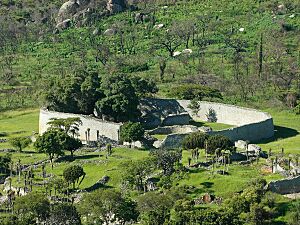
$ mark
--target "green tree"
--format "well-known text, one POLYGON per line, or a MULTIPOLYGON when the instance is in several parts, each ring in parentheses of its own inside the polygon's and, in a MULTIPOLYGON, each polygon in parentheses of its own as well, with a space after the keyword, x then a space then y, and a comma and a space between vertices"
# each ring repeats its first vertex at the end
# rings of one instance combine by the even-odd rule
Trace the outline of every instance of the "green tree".
POLYGON ((66 181, 73 184, 73 189, 75 189, 75 183, 77 182, 79 186, 83 180, 86 174, 85 173, 82 167, 78 165, 74 165, 67 168, 63 171, 63 176, 66 181), (80 179, 81 177, 81 181, 80 179))
POLYGON ((64 151, 65 150, 70 151, 71 155, 72 159, 73 158, 74 152, 75 151, 81 147, 82 147, 82 143, 79 139, 72 137, 71 137, 67 134, 63 135, 60 136, 61 145, 64 151))
POLYGON ((16 212, 19 218, 19 219, 30 220, 34 223, 28 223, 31 224, 35 224, 34 220, 36 220, 40 222, 45 221, 45 219, 49 216, 50 208, 50 203, 48 199, 43 194, 37 193, 30 193, 26 195, 21 197, 16 198, 14 205, 15 212, 16 212))
POLYGON ((201 149, 205 148, 205 143, 209 136, 205 133, 201 132, 194 132, 196 133, 192 133, 185 137, 182 143, 183 148, 188 150, 191 149, 201 148, 201 149))
POLYGON ((103 96, 99 89, 100 85, 100 81, 97 73, 76 68, 75 68, 73 73, 65 76, 64 79, 59 78, 53 79, 49 79, 44 82, 46 86, 43 91, 45 102, 45 106, 51 110, 59 111, 61 112, 80 113, 90 115, 88 114, 93 114, 95 103, 100 98, 103 96))
POLYGON ((174 203, 173 199, 168 195, 164 194, 160 194, 153 192, 148 192, 143 195, 140 195, 137 200, 138 208, 139 213, 140 211, 140 219, 142 224, 153 225, 160 225, 164 224, 169 221, 170 217, 170 211, 174 203))
POLYGON ((76 207, 68 203, 56 203, 51 207, 51 211, 49 216, 46 221, 46 224, 53 224, 51 225, 58 224, 64 224, 81 225, 81 221, 79 213, 77 211, 76 207))
POLYGON ((289 215, 288 218, 289 218, 288 223, 290 225, 300 225, 300 201, 298 200, 291 205, 294 206, 290 208, 293 209, 287 214, 289 215))
POLYGON ((135 91, 138 97, 146 97, 150 95, 152 95, 158 92, 158 88, 155 82, 152 80, 145 79, 137 76, 133 76, 129 78, 135 91))
POLYGON ((94 192, 85 195, 80 203, 79 208, 81 214, 87 218, 88 224, 104 224, 102 223, 108 224, 116 222, 118 220, 122 225, 126 222, 133 221, 133 222, 137 221, 138 213, 136 210, 136 204, 131 200, 127 198, 122 197, 121 193, 114 190, 109 189, 101 190, 101 189, 94 192))
POLYGON ((131 120, 135 120, 139 114, 139 111, 137 107, 139 103, 139 99, 131 82, 129 78, 125 75, 121 74, 116 74, 118 75, 106 76, 102 79, 101 88, 105 96, 105 97, 96 102, 96 108, 98 115, 106 116, 108 119, 119 122, 123 122, 131 120))
POLYGON ((81 126, 82 124, 82 122, 80 118, 78 117, 73 117, 69 118, 65 118, 67 119, 61 118, 51 118, 50 121, 46 124, 50 125, 50 128, 48 129, 59 129, 64 131, 67 133, 71 133, 73 137, 78 134, 80 124, 81 126))
POLYGON ((144 136, 145 131, 141 123, 139 123, 128 122, 124 124, 121 129, 121 140, 132 143, 133 142, 142 140, 144 136))
POLYGON ((176 151, 166 150, 157 150, 152 153, 155 156, 156 160, 157 167, 163 170, 163 174, 168 176, 172 174, 175 170, 175 165, 180 163, 180 161, 182 157, 182 153, 180 150, 176 151))
POLYGON ((220 135, 212 135, 208 137, 207 142, 207 153, 211 154, 215 154, 217 149, 224 150, 229 148, 232 144, 230 140, 226 136, 220 135))
POLYGON ((37 138, 36 142, 34 143, 34 147, 36 148, 38 152, 44 153, 48 155, 51 163, 52 168, 53 170, 53 160, 56 155, 56 157, 62 155, 63 155, 63 148, 61 140, 62 140, 62 137, 65 137, 66 133, 62 131, 52 130, 48 130, 50 131, 47 131, 43 134, 37 138))
POLYGON ((155 168, 155 160, 152 156, 147 158, 135 161, 130 161, 123 163, 122 167, 123 169, 123 183, 127 183, 132 187, 139 191, 143 191, 145 190, 145 186, 146 178, 154 172, 155 168))
POLYGON ((23 149, 29 146, 32 142, 30 138, 28 137, 17 137, 10 139, 10 144, 20 152, 22 152, 23 149))

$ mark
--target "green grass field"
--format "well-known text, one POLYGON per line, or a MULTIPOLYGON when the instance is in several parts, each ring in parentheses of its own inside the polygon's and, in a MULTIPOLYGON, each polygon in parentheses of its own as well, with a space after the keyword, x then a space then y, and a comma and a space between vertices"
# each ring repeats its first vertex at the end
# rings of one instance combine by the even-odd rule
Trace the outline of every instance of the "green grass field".
MULTIPOLYGON (((0 114, 0 133, 2 137, 0 137, 0 138, 9 140, 11 138, 19 136, 32 136, 34 132, 38 132, 39 114, 39 109, 28 109, 26 110, 18 110, 2 112, 0 114)), ((7 148, 11 148, 10 144, 8 142, 4 143, 0 143, 0 149, 7 148)), ((31 147, 27 148, 28 149, 31 147)))
MULTIPOLYGON (((118 188, 122 177, 122 169, 121 165, 123 161, 140 159, 148 155, 148 151, 144 151, 135 149, 115 148, 111 157, 106 158, 104 152, 100 152, 100 158, 98 152, 87 152, 81 151, 76 153, 77 157, 75 161, 55 163, 53 171, 47 164, 46 171, 55 175, 61 176, 64 169, 71 164, 78 164, 82 165, 86 173, 86 177, 79 188, 86 188, 91 186, 105 175, 107 175, 111 178, 107 185, 118 188)), ((197 191, 191 195, 195 196, 201 193, 209 192, 224 197, 228 197, 234 192, 242 190, 250 179, 254 178, 263 177, 268 181, 282 178, 277 174, 262 174, 260 168, 267 163, 262 158, 258 165, 243 166, 234 164, 229 167, 229 171, 230 175, 225 176, 213 174, 209 171, 201 169, 194 169, 187 173, 181 180, 177 181, 179 185, 186 185, 195 186, 197 191)), ((264 150, 272 149, 277 152, 281 151, 281 147, 284 147, 287 154, 291 153, 296 154, 300 153, 300 117, 295 115, 288 111, 267 110, 274 118, 275 128, 277 129, 274 141, 270 140, 266 140, 260 143, 264 150)), ((11 111, 3 113, 0 117, 1 132, 7 133, 6 138, 18 136, 31 135, 33 131, 38 132, 38 109, 30 109, 22 111, 11 111)), ((27 164, 48 158, 45 154, 35 153, 31 145, 24 152, 20 153, 15 152, 11 153, 14 163, 20 159, 22 164, 27 164)), ((190 152, 184 150, 183 155, 183 164, 187 165, 188 157, 190 157, 190 152)), ((8 143, 1 143, 0 149, 12 147, 8 143)), ((204 159, 203 151, 201 152, 200 159, 204 159)), ((0 155, 7 154, 3 152, 0 155)))

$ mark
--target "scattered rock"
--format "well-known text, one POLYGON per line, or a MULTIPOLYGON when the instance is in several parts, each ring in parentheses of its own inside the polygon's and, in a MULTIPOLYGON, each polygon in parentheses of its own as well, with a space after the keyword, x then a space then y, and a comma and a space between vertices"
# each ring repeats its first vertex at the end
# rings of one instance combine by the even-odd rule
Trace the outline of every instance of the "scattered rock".
POLYGON ((175 57, 181 55, 181 52, 177 51, 173 53, 174 58, 175 57))
POLYGON ((124 0, 109 0, 107 4, 107 10, 112 14, 121 12, 126 8, 126 4, 124 0))
POLYGON ((253 144, 249 144, 248 147, 248 152, 254 151, 253 152, 257 155, 259 155, 262 150, 260 146, 253 144))
POLYGON ((104 35, 111 36, 115 35, 117 33, 116 29, 112 28, 110 29, 105 30, 104 35))
POLYGON ((184 54, 191 54, 193 52, 192 49, 185 49, 181 52, 184 54))
POLYGON ((93 32, 92 34, 95 36, 97 36, 100 32, 98 28, 96 28, 93 32))
POLYGON ((69 19, 68 19, 64 20, 65 21, 58 23, 56 26, 56 28, 59 32, 59 30, 63 30, 69 28, 71 25, 71 20, 69 19))
POLYGON ((160 29, 164 27, 164 24, 158 24, 154 26, 154 29, 160 29))
POLYGON ((239 141, 235 141, 235 147, 241 149, 246 150, 248 145, 248 142, 243 140, 237 140, 239 141))
POLYGON ((198 130, 205 133, 209 133, 213 131, 211 127, 207 126, 203 126, 199 128, 198 129, 198 130))

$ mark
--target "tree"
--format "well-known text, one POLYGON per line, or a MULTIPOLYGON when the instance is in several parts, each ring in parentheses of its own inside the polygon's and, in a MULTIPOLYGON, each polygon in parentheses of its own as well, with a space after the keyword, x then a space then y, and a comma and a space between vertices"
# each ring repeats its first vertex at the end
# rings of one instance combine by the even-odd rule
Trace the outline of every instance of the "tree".
POLYGON ((154 40, 154 45, 159 49, 164 49, 168 51, 170 57, 173 57, 176 50, 182 43, 182 39, 180 38, 176 32, 176 25, 174 25, 168 30, 163 32, 162 34, 156 35, 156 37, 154 40))
POLYGON ((144 136, 145 131, 141 123, 139 123, 128 122, 124 124, 121 129, 121 138, 123 141, 132 143, 133 142, 142 140, 144 136))
POLYGON ((146 186, 146 181, 147 177, 151 175, 154 171, 155 167, 155 159, 151 157, 150 157, 148 158, 147 158, 135 161, 130 161, 123 163, 122 168, 123 166, 123 184, 127 184, 139 191, 145 191, 146 189, 145 184, 146 186))
POLYGON ((82 147, 82 143, 79 139, 72 137, 71 137, 67 134, 63 135, 60 136, 61 141, 61 145, 64 151, 65 150, 70 151, 71 155, 72 159, 73 157, 74 151, 75 151, 81 147, 82 147))
POLYGON ((85 173, 82 167, 78 165, 74 165, 67 168, 63 171, 63 176, 66 181, 73 184, 73 189, 75 189, 75 183, 78 183, 78 187, 80 185, 84 178, 86 174, 85 173), (80 179, 81 177, 81 181, 80 179))
POLYGON ((17 137, 15 138, 10 139, 10 143, 13 147, 18 149, 19 152, 23 152, 21 151, 32 143, 31 139, 28 137, 17 137))
POLYGON ((17 214, 21 219, 23 218, 27 220, 31 220, 32 223, 28 223, 31 224, 35 224, 35 220, 40 221, 40 222, 45 220, 49 215, 50 209, 50 203, 48 199, 43 194, 37 193, 28 193, 27 195, 20 197, 17 198, 15 202, 14 207, 15 211, 17 214))
POLYGON ((217 98, 222 99, 222 95, 220 91, 216 89, 208 87, 203 85, 195 84, 181 84, 183 85, 179 85, 175 88, 170 90, 168 98, 169 97, 177 98, 179 99, 194 100, 200 101, 204 99, 202 98, 217 98))
POLYGON ((53 225, 71 224, 74 225, 81 225, 81 221, 80 216, 75 207, 75 206, 72 205, 68 203, 57 203, 53 205, 49 216, 46 221, 46 224, 53 225))
POLYGON ((139 103, 139 99, 131 82, 129 78, 125 75, 121 74, 116 74, 118 75, 106 76, 102 79, 101 88, 105 96, 105 97, 96 102, 96 108, 98 115, 106 116, 107 118, 117 122, 123 122, 136 119, 139 114, 139 111, 137 107, 139 103))
POLYGON ((215 154, 217 149, 224 150, 228 149, 232 144, 230 140, 225 136, 221 135, 211 135, 213 136, 209 136, 207 140, 207 153, 211 154, 215 154))
POLYGON ((182 143, 183 148, 188 150, 191 149, 201 148, 201 149, 205 148, 205 143, 209 136, 208 134, 201 132, 194 132, 196 133, 192 133, 185 137, 182 143))
POLYGON ((0 172, 5 174, 10 170, 10 166, 12 162, 11 156, 10 154, 6 154, 2 156, 0 156, 0 172))
POLYGON ((49 109, 61 112, 86 114, 88 115, 93 114, 94 108, 96 101, 103 97, 101 91, 99 91, 100 81, 97 73, 93 71, 89 71, 78 68, 74 68, 75 72, 71 74, 63 76, 63 79, 60 77, 53 79, 49 79, 44 82, 46 92, 45 90, 43 93, 45 102, 45 106, 49 109))
POLYGON ((157 167, 163 170, 163 174, 168 176, 172 174, 175 170, 175 165, 180 162, 180 161, 182 157, 182 153, 180 150, 176 151, 164 150, 157 150, 152 153, 155 157, 156 159, 157 167))
POLYGON ((167 63, 166 59, 161 57, 159 60, 160 77, 160 80, 163 81, 164 79, 165 70, 167 65, 166 61, 167 63))
POLYGON ((170 211, 174 203, 172 198, 168 195, 164 194, 160 194, 153 192, 148 192, 143 195, 140 195, 137 200, 138 207, 138 211, 139 211, 141 215, 140 216, 142 224, 146 224, 157 225, 165 224, 165 222, 169 221, 170 217, 170 211))
POLYGON ((46 131, 43 135, 39 136, 34 144, 34 146, 37 150, 38 152, 47 154, 49 157, 51 164, 53 170, 53 160, 56 155, 56 157, 62 155, 63 155, 63 148, 61 140, 62 140, 62 137, 66 137, 66 133, 62 131, 52 130, 48 130, 50 131, 46 131))
POLYGON ((78 134, 80 124, 81 126, 82 124, 82 122, 80 118, 78 117, 70 117, 70 118, 63 119, 65 118, 51 118, 47 125, 51 125, 49 129, 59 129, 64 131, 67 133, 71 133, 73 137, 78 134))
POLYGON ((122 197, 121 193, 111 189, 100 189, 93 192, 85 195, 80 203, 79 208, 82 215, 86 217, 89 224, 107 224, 116 223, 118 220, 120 224, 124 224, 131 221, 135 222, 137 221, 138 213, 136 210, 136 204, 131 200, 127 198, 122 197))
POLYGON ((158 92, 158 88, 156 84, 153 80, 145 79, 137 76, 133 76, 129 78, 131 79, 130 80, 137 96, 140 98, 142 97, 146 97, 150 95, 152 95, 158 92))

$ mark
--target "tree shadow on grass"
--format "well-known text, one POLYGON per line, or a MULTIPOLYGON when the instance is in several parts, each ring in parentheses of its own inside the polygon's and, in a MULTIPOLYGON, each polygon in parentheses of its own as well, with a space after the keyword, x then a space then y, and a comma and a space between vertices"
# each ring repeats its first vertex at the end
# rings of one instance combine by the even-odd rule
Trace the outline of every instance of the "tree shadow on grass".
MULTIPOLYGON (((99 155, 93 154, 89 154, 87 155, 80 155, 78 156, 74 155, 74 157, 73 157, 69 155, 63 156, 57 159, 55 162, 72 162, 76 160, 88 160, 92 159, 99 158, 99 155)), ((104 155, 100 155, 101 158, 104 155)))
POLYGON ((215 184, 212 182, 203 182, 201 183, 200 183, 204 188, 208 189, 213 188, 211 187, 215 184))
POLYGON ((190 121, 190 125, 191 125, 195 126, 200 127, 204 126, 205 123, 204 122, 196 121, 190 121))
POLYGON ((296 136, 300 133, 296 130, 291 128, 279 126, 274 126, 274 136, 271 138, 265 139, 257 142, 257 144, 266 144, 277 140, 284 139, 296 136))

